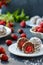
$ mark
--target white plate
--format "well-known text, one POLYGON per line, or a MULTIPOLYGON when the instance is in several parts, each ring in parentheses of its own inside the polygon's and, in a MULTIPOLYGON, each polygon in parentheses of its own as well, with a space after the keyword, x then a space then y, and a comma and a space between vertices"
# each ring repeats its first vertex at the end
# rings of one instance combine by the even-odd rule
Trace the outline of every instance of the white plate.
POLYGON ((37 25, 33 24, 28 20, 27 22, 26 20, 26 25, 32 27, 37 25))
POLYGON ((1 36, 0 37, 1 38, 8 36, 11 32, 11 29, 5 26, 6 32, 6 34, 1 36))
POLYGON ((17 43, 13 43, 15 44, 10 45, 8 49, 9 51, 10 52, 15 55, 25 57, 33 57, 43 55, 43 43, 41 46, 40 51, 30 54, 26 54, 21 51, 17 48, 17 43))

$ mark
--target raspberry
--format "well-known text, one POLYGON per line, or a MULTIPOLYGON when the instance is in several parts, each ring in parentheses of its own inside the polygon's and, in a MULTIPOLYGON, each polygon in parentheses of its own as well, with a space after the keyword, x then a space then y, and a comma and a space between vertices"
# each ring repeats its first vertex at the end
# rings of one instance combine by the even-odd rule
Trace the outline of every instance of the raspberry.
POLYGON ((20 26, 24 28, 25 26, 26 28, 26 24, 24 20, 20 23, 20 26))
POLYGON ((19 37, 15 34, 11 34, 12 39, 17 40, 18 38, 19 37))
POLYGON ((5 41, 8 46, 12 44, 12 40, 7 40, 5 41))
POLYGON ((18 29, 18 33, 22 34, 23 32, 23 30, 22 29, 18 29))
POLYGON ((0 47, 0 54, 5 54, 5 49, 2 47, 0 47))
POLYGON ((33 48, 32 46, 27 46, 25 50, 26 50, 27 53, 31 53, 33 48))
POLYGON ((27 34, 23 33, 22 32, 21 37, 26 37, 26 35, 27 34))
POLYGON ((8 56, 4 54, 2 54, 1 60, 4 61, 8 61, 8 56))

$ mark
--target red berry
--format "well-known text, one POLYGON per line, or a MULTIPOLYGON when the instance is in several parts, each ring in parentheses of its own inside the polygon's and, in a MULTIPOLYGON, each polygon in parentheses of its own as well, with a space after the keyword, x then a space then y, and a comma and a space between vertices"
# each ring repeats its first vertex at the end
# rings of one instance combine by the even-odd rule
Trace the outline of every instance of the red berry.
POLYGON ((11 22, 9 22, 9 26, 12 27, 15 25, 11 22))
POLYGON ((6 25, 6 21, 1 20, 0 23, 0 25, 6 25))
POLYGON ((36 31, 39 32, 43 33, 43 28, 40 28, 36 31))
POLYGON ((19 34, 23 33, 23 30, 22 29, 18 29, 18 33, 21 33, 19 34))
POLYGON ((12 28, 14 25, 14 23, 10 22, 9 24, 12 28))
POLYGON ((12 41, 11 40, 7 40, 5 41, 8 46, 12 44, 12 41))
POLYGON ((5 49, 4 48, 0 46, 0 54, 5 54, 5 49))
POLYGON ((41 28, 43 28, 43 22, 41 22, 40 25, 41 28))
POLYGON ((9 22, 7 26, 10 28, 14 26, 15 25, 11 22, 9 22))
POLYGON ((32 46, 27 46, 25 50, 26 50, 27 53, 31 53, 33 48, 32 46))
POLYGON ((22 32, 21 37, 26 37, 26 35, 27 34, 23 33, 22 32))
POLYGON ((22 21, 20 24, 20 26, 24 28, 26 25, 25 21, 22 21))
POLYGON ((1 60, 4 61, 8 61, 8 56, 4 54, 2 54, 1 60))
POLYGON ((18 38, 19 37, 15 34, 11 34, 12 39, 17 40, 18 38))
POLYGON ((2 6, 2 2, 0 0, 0 9, 2 6))
POLYGON ((2 0, 2 4, 5 5, 6 3, 6 1, 4 0, 2 0))
POLYGON ((41 27, 39 26, 37 26, 35 27, 36 31, 41 27))

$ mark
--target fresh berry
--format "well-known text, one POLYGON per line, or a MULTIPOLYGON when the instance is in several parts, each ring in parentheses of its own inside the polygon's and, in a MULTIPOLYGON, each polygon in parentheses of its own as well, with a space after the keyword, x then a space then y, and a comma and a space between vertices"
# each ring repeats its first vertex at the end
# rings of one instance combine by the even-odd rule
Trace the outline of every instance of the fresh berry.
POLYGON ((22 29, 18 29, 18 33, 22 34, 23 32, 23 30, 22 29))
POLYGON ((12 44, 12 40, 7 40, 5 41, 8 46, 12 44))
POLYGON ((18 38, 19 37, 15 34, 11 34, 12 39, 17 40, 18 38))
POLYGON ((27 34, 23 33, 22 32, 21 37, 26 37, 26 35, 27 34))
POLYGON ((2 5, 6 5, 5 6, 7 5, 5 0, 2 0, 2 5))
POLYGON ((40 25, 41 28, 43 28, 43 22, 41 22, 40 25))
POLYGON ((36 31, 39 32, 43 33, 43 28, 40 28, 36 31))
POLYGON ((33 49, 33 47, 31 46, 27 46, 25 50, 26 50, 26 53, 31 53, 33 49))
POLYGON ((35 27, 36 31, 37 32, 40 27, 41 26, 37 26, 35 27))
POLYGON ((2 6, 2 2, 0 0, 0 9, 2 6))
POLYGON ((26 24, 24 20, 20 23, 20 26, 24 28, 25 26, 26 28, 26 24))
POLYGON ((8 56, 4 54, 2 54, 1 60, 4 61, 8 61, 8 56))
POLYGON ((6 25, 6 21, 1 20, 0 23, 0 25, 6 25))
POLYGON ((4 48, 0 46, 0 54, 5 54, 5 49, 4 48))
POLYGON ((6 24, 8 25, 7 26, 10 28, 14 26, 15 25, 11 22, 10 22, 6 24))
POLYGON ((9 26, 12 27, 15 25, 11 22, 9 22, 9 26))
POLYGON ((13 27, 14 25, 14 23, 10 22, 10 26, 13 27))

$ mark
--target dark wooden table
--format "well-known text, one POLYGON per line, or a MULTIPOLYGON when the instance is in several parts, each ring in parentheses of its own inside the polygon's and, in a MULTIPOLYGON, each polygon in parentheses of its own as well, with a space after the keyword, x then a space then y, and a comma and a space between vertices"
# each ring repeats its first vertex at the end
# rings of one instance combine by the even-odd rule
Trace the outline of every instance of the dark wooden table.
MULTIPOLYGON (((12 54, 8 51, 8 47, 5 43, 6 38, 7 39, 11 39, 10 36, 10 35, 4 38, 1 38, 0 41, 0 46, 3 46, 6 50, 6 52, 9 57, 9 61, 7 62, 0 61, 0 65, 43 65, 43 56, 36 57, 32 58, 20 57, 17 56, 12 54)), ((30 27, 26 26, 26 28, 23 28, 24 32, 26 33, 28 38, 32 37, 33 36, 30 32, 30 30, 29 32, 30 27)), ((18 29, 20 28, 19 23, 15 23, 14 29, 16 30, 13 32, 19 36, 19 34, 17 32, 18 29)), ((13 41, 14 44, 16 41, 13 41)))

